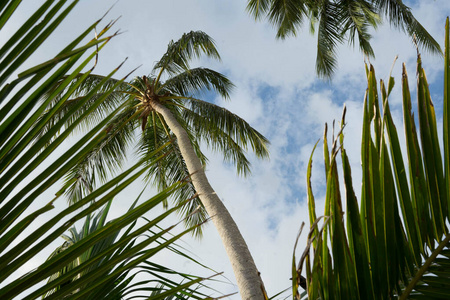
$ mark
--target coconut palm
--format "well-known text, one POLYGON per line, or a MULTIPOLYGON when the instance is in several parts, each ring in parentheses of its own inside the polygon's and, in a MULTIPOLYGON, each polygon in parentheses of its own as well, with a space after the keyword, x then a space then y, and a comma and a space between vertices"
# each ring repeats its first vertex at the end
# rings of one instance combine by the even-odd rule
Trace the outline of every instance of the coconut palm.
MULTIPOLYGON (((89 192, 98 180, 104 180, 113 171, 121 167, 131 145, 136 145, 137 153, 146 159, 150 166, 147 176, 160 190, 178 181, 186 181, 185 187, 179 191, 174 199, 178 201, 193 200, 182 208, 189 226, 201 224, 209 215, 219 232, 231 261, 242 297, 248 299, 262 295, 261 288, 262 284, 250 253, 234 221, 220 199, 207 180, 204 170, 206 158, 200 148, 200 144, 204 143, 212 149, 221 152, 226 160, 236 165, 238 173, 246 175, 250 172, 250 163, 246 156, 246 152, 250 147, 261 159, 268 156, 267 139, 253 128, 244 120, 227 110, 212 103, 199 99, 204 93, 214 91, 224 98, 228 98, 233 85, 224 75, 207 68, 191 68, 189 64, 192 59, 205 55, 212 58, 220 59, 219 55, 212 39, 205 32, 193 31, 183 35, 179 40, 170 42, 166 52, 156 64, 149 75, 136 78, 130 82, 118 85, 99 109, 95 110, 84 125, 88 127, 102 119, 104 113, 121 105, 125 106, 105 128, 108 135, 68 175, 68 182, 74 182, 69 189, 69 197, 73 203, 89 192), (163 157, 154 163, 156 157, 148 154, 163 147, 163 157)), ((77 104, 84 95, 91 92, 92 86, 103 80, 105 76, 92 75, 76 78, 73 82, 76 97, 68 101, 49 122, 47 128, 65 116, 66 110, 77 104)), ((79 111, 80 115, 96 102, 95 97, 79 111)), ((106 90, 117 84, 116 80, 110 78, 104 86, 106 90)), ((103 97, 103 89, 96 93, 97 97, 103 97)), ((197 235, 201 234, 201 227, 197 226, 197 235)), ((44 135, 48 129, 44 128, 40 133, 44 135)))
MULTIPOLYGON (((168 247, 181 236, 193 230, 189 229, 176 236, 168 236, 166 241, 149 250, 147 246, 169 231, 171 227, 142 241, 131 241, 174 212, 176 208, 156 216, 152 222, 134 226, 134 230, 129 229, 131 224, 154 207, 160 204, 183 184, 178 183, 137 205, 117 219, 107 223, 100 230, 44 262, 41 257, 49 255, 51 244, 76 223, 101 208, 135 180, 141 177, 151 165, 146 166, 140 161, 91 191, 88 196, 80 198, 76 204, 62 209, 57 208, 66 187, 58 189, 65 175, 79 163, 86 153, 90 153, 107 134, 104 128, 120 110, 107 114, 99 124, 78 138, 67 140, 77 126, 90 114, 90 110, 95 110, 114 89, 104 90, 103 96, 96 99, 96 103, 83 113, 73 117, 82 105, 90 101, 103 82, 92 87, 92 92, 66 111, 66 115, 49 128, 47 119, 42 117, 51 101, 55 110, 46 112, 45 116, 52 119, 58 107, 63 106, 74 90, 69 89, 61 94, 61 90, 51 90, 58 83, 59 89, 66 89, 77 76, 88 76, 90 72, 79 75, 95 58, 98 53, 115 35, 107 35, 113 21, 96 34, 94 30, 101 20, 91 25, 68 45, 61 45, 62 50, 54 57, 43 63, 26 70, 20 69, 73 9, 78 1, 47 0, 21 24, 21 18, 14 18, 14 11, 20 4, 21 0, 5 0, 0 2, 0 33, 4 42, 0 49, 0 299, 35 299, 59 287, 58 291, 47 297, 61 299, 77 291, 88 282, 94 283, 82 292, 99 293, 106 282, 119 273, 123 274, 145 261, 155 253, 168 247), (88 251, 99 241, 107 240, 117 232, 128 227, 127 236, 121 238, 96 256, 89 258, 68 273, 45 285, 48 277, 66 267, 75 259, 88 251), (96 264, 101 257, 109 257, 99 269, 82 276, 77 276, 96 264), (5 34, 4 27, 11 19, 16 23, 7 30, 19 26, 10 36, 5 34), (57 102, 52 95, 46 102, 39 101, 51 91, 61 96, 57 102), (90 41, 82 44, 89 36, 96 37, 90 41), (115 270, 105 276, 105 269, 115 270), (46 134, 38 134, 45 126, 46 134), (71 126, 64 126, 71 117, 71 126), (127 243, 127 249, 122 248, 127 243)), ((177 294, 177 287, 166 292, 173 295, 177 294)), ((117 68, 104 78, 104 82, 117 71, 117 68)), ((186 284, 195 283, 190 279, 186 284)))
POLYGON ((277 38, 283 39, 291 35, 295 36, 298 30, 307 18, 310 22, 310 27, 312 34, 317 30, 318 37, 316 67, 317 74, 321 77, 330 78, 337 68, 336 49, 337 45, 347 41, 353 46, 357 37, 360 50, 369 57, 374 57, 374 52, 370 43, 371 36, 369 30, 378 26, 382 21, 383 16, 387 18, 391 25, 407 33, 417 43, 433 53, 441 53, 440 46, 418 21, 414 17, 409 7, 401 1, 385 0, 358 0, 354 1, 340 0, 248 0, 247 10, 256 18, 266 17, 277 29, 277 38))
MULTIPOLYGON (((311 228, 308 238, 309 245, 301 259, 298 268, 293 264, 294 295, 299 298, 297 293, 304 261, 306 264, 306 288, 309 299, 449 299, 450 255, 449 201, 450 189, 450 133, 449 128, 450 68, 449 18, 446 23, 443 110, 443 149, 439 144, 435 107, 431 99, 426 76, 419 55, 417 62, 417 96, 418 132, 416 127, 406 69, 403 65, 402 81, 404 125, 407 154, 402 154, 397 132, 390 110, 388 97, 394 85, 392 76, 386 86, 382 80, 380 86, 381 94, 377 93, 377 80, 372 66, 367 70, 368 86, 365 98, 361 148, 362 174, 361 200, 359 204, 354 192, 350 166, 344 145, 344 137, 341 131, 329 151, 325 133, 324 146, 327 185, 324 218, 316 218, 315 201, 311 186, 311 159, 308 169, 308 194, 311 228), (345 193, 341 197, 337 165, 339 153, 342 159, 345 193), (321 227, 316 224, 324 220, 321 227), (344 202, 347 210, 344 215, 344 202), (313 259, 311 253, 311 245, 314 255, 313 259)), ((344 127, 344 116, 341 123, 344 127)))

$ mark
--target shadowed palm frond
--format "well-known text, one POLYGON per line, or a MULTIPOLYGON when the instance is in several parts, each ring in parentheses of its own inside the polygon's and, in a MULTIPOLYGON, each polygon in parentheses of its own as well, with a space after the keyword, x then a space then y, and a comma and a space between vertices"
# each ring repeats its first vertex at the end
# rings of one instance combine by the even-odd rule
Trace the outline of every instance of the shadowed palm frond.
POLYGON ((102 140, 88 153, 84 157, 71 171, 65 178, 66 183, 72 183, 66 192, 69 203, 75 203, 90 193, 97 185, 97 181, 104 182, 116 172, 123 168, 123 163, 126 162, 127 152, 135 140, 135 130, 138 125, 132 110, 126 110, 116 115, 114 119, 109 122, 105 128, 106 134, 102 140))
POLYGON ((359 42, 359 47, 366 55, 375 56, 370 43, 371 36, 369 32, 370 27, 376 29, 381 22, 381 17, 386 16, 391 25, 404 31, 420 46, 433 53, 442 53, 439 45, 420 23, 414 18, 410 8, 401 1, 395 0, 327 0, 314 1, 308 0, 247 0, 247 11, 258 20, 266 16, 269 23, 273 24, 277 30, 276 37, 283 39, 290 35, 296 35, 296 31, 302 26, 305 18, 309 19, 311 33, 318 31, 318 47, 316 67, 316 71, 319 77, 330 78, 336 70, 337 65, 336 52, 336 45, 345 43, 347 35, 349 44, 353 44, 357 35, 359 42), (316 30, 317 23, 319 28, 316 30))
POLYGON ((306 1, 290 0, 273 0, 272 4, 268 13, 268 18, 269 22, 273 24, 278 30, 276 36, 277 38, 286 39, 289 35, 296 36, 297 30, 302 26, 304 18, 307 14, 307 5, 306 1))
POLYGON ((318 21, 319 19, 318 32, 316 70, 319 76, 326 78, 331 74, 333 74, 337 67, 336 48, 338 43, 342 43, 343 39, 340 30, 340 25, 338 21, 339 16, 338 12, 338 8, 335 4, 325 0, 324 3, 319 12, 318 21))
POLYGON ((424 47, 424 49, 434 53, 443 54, 438 42, 426 31, 426 30, 415 18, 412 13, 410 8, 401 1, 395 0, 374 0, 372 1, 378 5, 380 11, 384 13, 388 18, 390 23, 396 27, 401 29, 408 33, 412 38, 416 38, 419 45, 424 47))
POLYGON ((76 107, 75 112, 66 121, 66 127, 69 126, 101 98, 105 95, 105 92, 118 85, 113 92, 109 93, 105 100, 101 102, 95 110, 84 118, 79 129, 87 130, 100 121, 120 105, 124 102, 124 94, 120 91, 128 89, 126 83, 121 83, 116 79, 94 74, 86 74, 80 73, 66 88, 55 95, 54 93, 59 88, 60 84, 65 78, 61 79, 59 83, 52 87, 47 93, 43 95, 42 99, 47 101, 50 97, 51 102, 46 112, 45 111, 39 119, 48 119, 47 124, 41 128, 36 138, 40 138, 53 126, 60 120, 67 116, 69 111, 76 107), (78 105, 79 102, 83 101, 85 96, 95 88, 93 87, 97 87, 96 93, 86 102, 81 106, 78 105), (58 107, 55 107, 55 103, 60 103, 58 107), (52 111, 56 108, 56 112, 52 111))
POLYGON ((338 23, 342 24, 342 35, 346 35, 348 32, 349 38, 349 42, 354 45, 356 35, 358 38, 359 46, 361 51, 370 57, 374 57, 374 52, 370 44, 371 35, 368 32, 370 27, 376 28, 382 22, 376 12, 376 8, 369 2, 365 1, 349 1, 345 0, 338 3, 340 19, 338 23))
MULTIPOLYGON (((236 145, 247 151, 250 147, 259 158, 268 158, 269 153, 268 150, 269 141, 261 134, 257 131, 248 123, 240 117, 224 108, 208 102, 193 98, 185 98, 188 104, 184 117, 194 129, 194 131, 202 137, 207 144, 214 149, 214 143, 221 143, 215 148, 226 154, 230 150, 237 150, 236 145), (221 144, 225 142, 230 142, 230 145, 221 144), (213 129, 208 132, 207 128, 213 129), (220 134, 223 137, 219 138, 220 134), (231 138, 233 142, 229 139, 231 138)), ((236 160, 232 162, 238 163, 236 160)))
POLYGON ((249 0, 246 8, 249 13, 255 17, 255 19, 259 19, 263 17, 267 12, 269 9, 271 5, 272 0, 249 0))

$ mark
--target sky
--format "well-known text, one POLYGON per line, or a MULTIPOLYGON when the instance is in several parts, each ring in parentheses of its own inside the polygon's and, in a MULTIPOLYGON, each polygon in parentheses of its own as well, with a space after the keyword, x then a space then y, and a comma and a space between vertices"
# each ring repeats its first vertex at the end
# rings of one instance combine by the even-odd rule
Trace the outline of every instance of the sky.
MULTIPOLYGON (((270 140, 270 160, 257 160, 253 154, 248 153, 252 164, 252 175, 246 178, 238 177, 233 166, 224 163, 220 154, 208 152, 207 177, 240 228, 260 272, 269 297, 290 286, 292 255, 296 237, 302 222, 309 226, 306 199, 306 167, 314 145, 322 137, 325 123, 331 124, 340 120, 344 103, 347 108, 345 139, 355 181, 360 180, 360 143, 363 100, 366 84, 363 55, 357 49, 345 45, 338 48, 338 70, 330 82, 318 79, 315 72, 316 37, 309 34, 309 28, 302 29, 297 36, 282 41, 276 40, 274 28, 264 20, 256 22, 245 10, 246 1, 242 0, 167 0, 163 1, 143 0, 81 0, 73 12, 35 57, 33 62, 40 62, 55 54, 76 35, 111 8, 103 23, 120 17, 114 27, 123 33, 113 39, 100 54, 96 73, 105 74, 128 58, 118 75, 124 75, 140 65, 135 75, 147 74, 165 51, 170 40, 177 40, 183 33, 193 30, 201 30, 213 37, 222 59, 221 62, 203 59, 194 63, 222 72, 237 86, 228 102, 212 96, 207 99, 239 115, 270 140)), ((416 51, 409 37, 386 24, 373 33, 372 44, 377 58, 370 60, 375 68, 378 79, 388 80, 394 58, 398 55, 398 60, 391 71, 398 84, 401 77, 401 64, 405 62, 410 78, 410 86, 414 89, 416 51)), ((211 292, 216 296, 238 292, 234 277, 225 252, 215 228, 210 224, 206 226, 203 239, 183 238, 182 246, 195 255, 197 259, 215 271, 224 273, 219 282, 207 283, 220 292, 211 292)), ((416 17, 443 47, 445 17, 450 15, 450 5, 448 0, 430 1, 405 1, 416 17)), ((441 119, 443 59, 423 51, 422 58, 430 84, 433 102, 441 119)), ((314 156, 313 187, 317 202, 317 215, 323 214, 324 182, 321 143, 314 156)), ((163 253, 157 257, 160 262, 183 272, 206 276, 213 275, 211 271, 196 267, 193 263, 163 253)), ((397 127, 401 127, 401 109, 400 84, 396 85, 390 99, 397 127)), ((24 1, 16 16, 18 21, 24 20, 40 1, 24 1)), ((114 204, 111 216, 117 216, 130 205, 130 197, 119 197, 114 204)), ((306 231, 299 239, 297 257, 306 246, 306 231)), ((133 190, 139 192, 143 185, 137 182, 133 190)), ((226 299, 240 299, 237 294, 226 299)), ((14 30, 13 23, 5 30, 14 30)), ((355 183, 356 195, 359 187, 355 183)))

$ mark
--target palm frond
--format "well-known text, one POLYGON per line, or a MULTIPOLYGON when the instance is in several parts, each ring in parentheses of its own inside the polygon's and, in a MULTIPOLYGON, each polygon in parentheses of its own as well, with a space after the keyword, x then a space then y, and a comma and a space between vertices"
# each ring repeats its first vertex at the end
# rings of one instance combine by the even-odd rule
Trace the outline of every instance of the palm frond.
MULTIPOLYGON (((62 98, 64 100, 55 113, 52 114, 47 123, 39 132, 36 138, 40 138, 53 126, 61 119, 65 117, 70 109, 76 106, 91 91, 102 82, 96 94, 89 98, 87 102, 76 110, 67 121, 66 126, 70 126, 73 122, 87 110, 103 96, 105 92, 109 90, 119 83, 119 80, 112 78, 106 78, 100 75, 80 73, 75 79, 71 81, 70 85, 55 95, 54 92, 59 88, 60 84, 65 78, 62 79, 56 84, 46 93, 42 97, 42 101, 48 101, 49 97, 51 102, 46 112, 42 113, 41 119, 46 119, 51 113, 55 103, 61 103, 62 98)), ((116 86, 114 91, 108 94, 105 100, 101 102, 97 109, 87 116, 80 125, 80 130, 86 130, 96 124, 125 101, 126 96, 121 91, 127 88, 126 83, 116 86)))
POLYGON ((183 71, 190 70, 189 63, 193 58, 199 58, 202 54, 215 59, 221 59, 215 45, 214 40, 205 33, 201 31, 192 31, 184 34, 177 42, 172 41, 169 43, 167 51, 159 61, 155 65, 152 72, 153 74, 157 74, 156 83, 158 83, 162 73, 166 73, 170 75, 173 75, 183 71))
POLYGON ((337 44, 342 42, 342 37, 340 33, 340 25, 338 22, 339 19, 338 8, 335 4, 328 1, 324 1, 323 5, 319 11, 319 16, 317 51, 316 70, 318 75, 325 78, 330 78, 337 68, 336 49, 337 44))
POLYGON ((427 50, 433 53, 443 54, 438 42, 426 31, 426 30, 415 18, 412 13, 410 8, 401 1, 395 0, 374 0, 373 2, 379 7, 380 11, 384 13, 388 18, 390 23, 394 26, 403 30, 408 33, 411 37, 416 39, 419 45, 423 46, 427 50))
POLYGON ((207 91, 215 91, 222 97, 226 99, 230 98, 230 94, 234 87, 234 85, 227 77, 216 71, 206 68, 194 68, 177 75, 170 78, 161 85, 160 89, 168 91, 173 95, 188 96, 198 96, 207 91))
POLYGON ((107 135, 88 153, 83 158, 66 176, 65 182, 71 184, 66 191, 67 198, 69 203, 75 203, 90 193, 97 184, 98 181, 105 182, 111 175, 123 168, 123 163, 126 162, 127 153, 135 140, 135 136, 134 132, 138 123, 133 118, 133 111, 127 110, 118 114, 112 121, 108 123, 105 130, 107 135))
MULTIPOLYGON (((329 224, 324 224, 324 233, 316 231, 312 225, 310 241, 314 247, 314 257, 310 253, 310 249, 306 249, 308 297, 314 299, 336 295, 343 299, 445 299, 450 297, 447 268, 450 263, 450 238, 448 225, 449 213, 449 186, 444 164, 448 167, 448 147, 444 147, 443 156, 440 148, 435 108, 432 101, 421 59, 419 54, 417 60, 417 105, 418 123, 412 111, 411 95, 405 64, 402 73, 403 114, 407 155, 402 152, 398 135, 390 110, 388 98, 395 80, 391 77, 386 87, 382 80, 380 84, 383 114, 381 110, 374 68, 370 66, 367 70, 368 88, 365 95, 361 148, 362 175, 361 200, 358 201, 354 192, 350 166, 344 145, 344 134, 340 132, 329 152, 325 130, 324 155, 327 178, 327 190, 324 216, 330 220, 329 224), (336 160, 338 152, 341 152, 345 191, 343 199, 347 202, 347 226, 344 231, 342 203, 336 160)), ((444 107, 448 109, 448 93, 449 37, 449 22, 447 18, 446 29, 446 43, 444 98, 444 107)), ((308 169, 308 197, 311 221, 315 225, 317 220, 310 182, 311 174, 311 160, 308 169)), ((444 109, 444 124, 448 124, 448 110, 444 109)), ((344 116, 341 122, 341 130, 345 124, 344 116)), ((301 276, 301 270, 297 269, 297 277, 301 276)))
POLYGON ((243 153, 251 148, 259 158, 268 158, 269 153, 267 148, 270 143, 264 136, 257 131, 248 123, 237 115, 232 113, 226 109, 205 101, 193 98, 186 98, 187 103, 186 108, 183 112, 183 118, 187 120, 188 124, 194 128, 194 132, 203 138, 204 141, 213 149, 224 153, 226 161, 228 159, 238 166, 238 173, 242 172, 245 175, 248 170, 248 162, 243 153))
POLYGON ((342 35, 344 36, 348 31, 349 37, 349 43, 354 44, 356 34, 358 38, 360 50, 368 56, 374 57, 374 53, 370 43, 371 36, 368 32, 370 26, 375 28, 382 22, 376 12, 376 8, 370 2, 364 1, 342 1, 337 4, 339 8, 339 14, 341 17, 339 21, 342 25, 342 35))
MULTIPOLYGON (((118 230, 100 240, 61 270, 50 277, 47 285, 57 286, 41 298, 45 299, 52 298, 52 295, 63 289, 65 285, 75 283, 83 277, 89 277, 94 273, 108 279, 94 289, 90 288, 98 283, 87 281, 84 285, 80 285, 78 289, 67 296, 74 297, 89 289, 92 291, 84 293, 84 299, 122 299, 132 293, 140 292, 149 295, 148 291, 156 291, 160 289, 160 292, 169 291, 173 295, 177 294, 178 284, 174 284, 173 278, 180 277, 186 281, 186 292, 190 293, 196 300, 202 293, 188 287, 195 283, 200 277, 178 272, 147 260, 132 268, 127 268, 122 272, 112 275, 116 269, 120 269, 132 259, 147 255, 148 249, 138 252, 119 264, 107 266, 109 261, 139 245, 136 239, 144 230, 140 228, 136 229, 136 221, 126 228, 124 233, 120 236, 118 230), (80 268, 84 264, 91 264, 73 277, 67 275, 76 268, 80 268), (135 282, 135 278, 138 273, 142 277, 144 273, 148 279, 135 282), (92 265, 89 261, 99 256, 103 258, 92 265), (164 284, 167 288, 162 289, 155 283, 164 284), (107 250, 111 248, 116 248, 115 253, 107 250), (118 249, 117 244, 122 244, 118 249), (130 239, 130 235, 136 237, 130 239), (104 270, 99 273, 100 268, 104 270), (112 254, 105 255, 108 252, 112 254), (68 277, 68 281, 64 280, 68 277)), ((83 242, 90 237, 107 228, 110 223, 117 220, 106 221, 109 208, 112 202, 111 201, 93 217, 88 215, 83 226, 79 231, 73 226, 69 231, 71 236, 67 238, 70 242, 66 242, 50 256, 49 260, 83 242)), ((161 245, 168 242, 167 247, 176 254, 190 257, 169 245, 174 242, 161 235, 161 231, 152 227, 158 227, 154 221, 147 220, 147 237, 155 244, 161 245)), ((136 206, 132 205, 128 212, 134 211, 136 206)))
POLYGON ((269 9, 271 5, 270 4, 271 0, 249 0, 247 4, 246 10, 247 10, 249 14, 254 15, 255 19, 259 19, 263 17, 264 15, 269 9))
MULTIPOLYGON (((79 1, 67 1, 47 0, 25 23, 0 50, 0 140, 0 257, 0 298, 5 299, 23 298, 34 299, 53 291, 47 298, 52 299, 74 298, 93 299, 103 299, 95 296, 115 289, 110 288, 117 282, 122 289, 129 278, 125 276, 135 267, 169 246, 193 228, 169 238, 151 248, 146 248, 169 231, 172 226, 161 231, 142 241, 135 241, 138 236, 145 233, 178 209, 177 207, 155 217, 152 221, 131 230, 138 218, 161 203, 179 187, 179 183, 148 199, 119 218, 106 223, 103 212, 99 218, 89 217, 147 171, 140 160, 107 182, 93 189, 91 193, 73 205, 48 215, 68 184, 58 191, 53 199, 48 199, 48 191, 108 136, 108 131, 103 128, 124 108, 121 104, 84 135, 67 145, 68 137, 85 118, 98 107, 120 82, 109 88, 81 113, 75 111, 90 102, 100 88, 100 83, 92 85, 88 93, 74 105, 66 110, 65 116, 59 118, 37 139, 36 135, 53 115, 40 116, 46 110, 55 112, 65 102, 68 94, 62 90, 70 90, 71 76, 79 76, 80 71, 113 36, 96 39, 85 44, 84 40, 88 34, 94 35, 95 23, 68 45, 54 58, 20 73, 18 79, 6 83, 11 72, 22 71, 18 68, 45 40, 79 1), (68 231, 73 235, 67 237, 67 243, 57 250, 48 261, 38 263, 38 267, 31 270, 26 265, 41 256, 56 239, 68 231), (88 216, 82 233, 69 229, 77 222, 88 216), (60 99, 48 98, 41 102, 44 94, 52 94, 56 91, 62 92, 60 99), (62 270, 64 274, 43 285, 45 279, 62 270), (126 233, 114 244, 110 241, 124 228, 126 233), (86 258, 83 264, 73 264, 79 257, 86 258), (77 115, 68 126, 66 121, 73 115, 77 115), (91 231, 95 227, 101 227, 101 230, 91 231), (97 45, 101 45, 96 49, 89 53, 97 45)), ((0 30, 11 17, 20 0, 7 0, 0 3, 0 30)), ((183 289, 204 279, 191 277, 184 282, 183 289)), ((164 292, 169 296, 178 293, 176 288, 164 292)), ((111 27, 110 23, 97 35, 101 36, 111 27)), ((150 293, 141 285, 141 291, 150 293)), ((104 78, 111 77, 117 69, 104 78)))
POLYGON ((343 43, 348 33, 348 44, 354 44, 356 35, 359 41, 359 47, 366 55, 375 56, 370 42, 369 28, 376 28, 381 22, 381 16, 384 15, 393 26, 404 31, 420 46, 433 53, 442 54, 439 44, 414 17, 409 7, 399 0, 338 0, 322 0, 318 1, 304 0, 247 0, 247 11, 257 19, 267 17, 269 23, 277 29, 276 37, 283 39, 291 35, 295 36, 297 31, 303 24, 305 18, 309 19, 311 33, 318 31, 318 44, 316 71, 319 77, 330 79, 337 67, 336 46, 343 43), (318 23, 318 30, 316 29, 318 23))
POLYGON ((277 28, 278 28, 276 36, 278 38, 284 39, 291 35, 295 36, 298 28, 302 26, 304 17, 307 16, 307 6, 303 0, 299 1, 295 0, 273 0, 270 9, 268 13, 268 18, 269 22, 273 24, 277 28))

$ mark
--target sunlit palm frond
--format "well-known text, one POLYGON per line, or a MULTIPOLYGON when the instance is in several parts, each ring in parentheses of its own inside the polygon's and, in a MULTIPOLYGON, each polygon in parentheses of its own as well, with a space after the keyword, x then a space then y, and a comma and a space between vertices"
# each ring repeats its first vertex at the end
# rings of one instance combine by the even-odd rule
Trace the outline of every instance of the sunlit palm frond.
MULTIPOLYGON (((327 189, 324 216, 327 220, 320 231, 314 228, 320 220, 316 218, 315 203, 311 185, 312 155, 308 167, 307 182, 311 229, 307 244, 313 246, 313 253, 308 245, 302 259, 306 258, 307 291, 309 299, 326 298, 331 295, 338 295, 343 299, 446 299, 450 297, 449 289, 450 239, 448 224, 449 216, 449 195, 448 174, 450 159, 448 143, 449 133, 447 126, 449 118, 449 65, 450 61, 449 22, 447 17, 445 39, 445 45, 443 115, 444 122, 444 152, 440 146, 435 107, 432 101, 420 54, 417 58, 417 112, 413 112, 411 94, 405 64, 402 73, 402 101, 406 151, 402 151, 399 135, 391 114, 388 98, 395 81, 391 77, 386 87, 381 79, 379 87, 372 65, 367 70, 368 88, 364 98, 364 106, 361 151, 362 181, 360 202, 356 197, 349 160, 344 143, 344 136, 341 130, 329 151, 326 130, 324 136, 324 155, 327 177, 327 189), (341 194, 337 160, 339 151, 341 155, 345 192, 341 194), (344 203, 348 209, 344 215, 344 203), (381 97, 378 96, 378 87, 381 91, 381 97)), ((294 264, 295 278, 301 276, 301 268, 297 269, 294 264)), ((345 127, 345 108, 340 128, 345 127)), ((298 282, 294 284, 294 292, 298 287, 298 282)))
POLYGON ((160 60, 155 65, 152 72, 154 74, 158 74, 157 79, 157 83, 160 79, 160 74, 165 73, 172 75, 176 74, 180 72, 190 70, 189 63, 193 58, 199 58, 202 54, 215 59, 221 59, 215 45, 214 40, 205 33, 201 31, 193 31, 184 34, 177 42, 170 41, 166 52, 160 60))
MULTIPOLYGON (((243 119, 224 108, 205 101, 193 98, 186 98, 187 103, 184 117, 194 129, 194 131, 198 134, 214 149, 214 143, 218 142, 222 144, 216 146, 226 155, 229 150, 234 151, 240 148, 244 150, 252 149, 259 158, 268 158, 268 152, 267 146, 269 142, 266 138, 252 127, 243 119), (190 114, 189 110, 194 112, 190 114), (236 145, 240 146, 237 149, 236 145)), ((238 163, 236 160, 232 163, 238 163)))
MULTIPOLYGON (((90 263, 89 267, 78 273, 73 277, 58 285, 41 298, 47 299, 70 283, 75 283, 83 278, 95 273, 101 274, 103 281, 97 288, 91 288, 97 282, 86 282, 68 296, 74 297, 89 289, 89 293, 84 293, 84 299, 128 299, 128 294, 137 292, 148 297, 150 291, 170 291, 173 296, 177 294, 178 284, 174 284, 173 278, 181 278, 187 283, 193 284, 199 277, 178 272, 145 259, 133 268, 126 268, 122 271, 116 272, 132 260, 147 255, 148 250, 139 251, 119 264, 108 266, 108 262, 118 256, 125 254, 131 248, 138 245, 136 230, 136 223, 131 223, 121 235, 118 230, 100 240, 58 272, 51 276, 47 284, 55 285, 57 279, 60 283, 62 277, 67 277, 67 274, 76 268, 81 268, 83 264, 90 263), (116 251, 108 253, 108 249, 116 246, 116 251), (160 284, 168 285, 166 288, 160 289, 160 284), (90 261, 100 256, 93 265, 90 261), (129 239, 127 235, 134 235, 134 239, 129 239), (138 274, 141 279, 137 282, 135 279, 138 274), (121 246, 117 247, 124 240, 121 246)), ((50 256, 49 260, 65 251, 69 250, 101 231, 106 229, 109 223, 116 220, 106 221, 112 201, 110 201, 103 209, 93 216, 87 215, 83 227, 79 230, 74 226, 69 231, 70 236, 65 236, 66 242, 50 256)), ((195 262, 197 262, 178 249, 177 245, 171 243, 168 238, 161 236, 161 229, 156 226, 147 226, 148 230, 144 231, 137 228, 141 233, 146 235, 156 245, 168 244, 167 249, 178 255, 185 257, 195 262)), ((202 292, 186 287, 185 291, 191 293, 192 297, 201 296, 202 292)), ((136 208, 137 199, 128 212, 136 208)), ((147 224, 155 224, 155 222, 147 219, 147 224)))
POLYGON ((172 95, 187 96, 197 96, 207 91, 215 91, 222 97, 226 99, 230 98, 230 94, 234 87, 234 85, 227 77, 220 73, 207 68, 194 68, 172 77, 166 80, 160 88, 169 91, 172 95))
MULTIPOLYGON (((121 111, 122 105, 111 114, 106 114, 101 122, 81 136, 68 140, 70 135, 88 114, 99 107, 112 90, 104 90, 102 96, 97 98, 92 105, 80 114, 77 109, 90 102, 100 88, 100 83, 91 85, 92 89, 74 106, 67 108, 65 116, 57 118, 44 134, 36 139, 37 132, 47 125, 48 118, 39 118, 44 111, 61 108, 65 103, 64 96, 56 100, 51 97, 41 101, 44 94, 52 93, 52 87, 58 86, 67 91, 73 76, 79 76, 81 71, 113 36, 103 36, 110 27, 111 23, 96 35, 94 31, 98 21, 90 26, 54 57, 39 65, 23 71, 19 67, 23 64, 58 26, 79 1, 46 0, 21 26, 21 18, 12 19, 18 29, 0 49, 0 179, 0 299, 36 299, 52 291, 47 299, 111 299, 119 294, 113 291, 136 291, 149 297, 148 285, 132 285, 127 289, 125 284, 131 276, 123 277, 139 265, 170 245, 192 229, 170 236, 161 242, 159 238, 171 230, 172 226, 159 231, 145 239, 136 240, 178 209, 178 207, 159 215, 153 220, 137 227, 136 220, 170 196, 180 185, 172 186, 131 209, 120 217, 107 223, 103 217, 98 219, 89 217, 146 172, 144 164, 140 161, 91 191, 89 195, 69 207, 55 206, 67 186, 55 191, 55 185, 89 153, 109 134, 104 127, 121 111), (49 246, 68 231, 67 243, 54 252, 50 259, 44 262, 40 258, 49 252, 49 246), (85 226, 82 233, 69 228, 86 217, 97 224, 101 224, 101 230, 92 231, 93 226, 85 226), (16 80, 5 82, 14 71, 19 73, 16 80), (110 242, 123 228, 125 233, 114 243, 110 242), (86 36, 95 34, 97 38, 85 44, 86 36), (45 283, 46 279, 56 273, 60 275, 45 283), (68 127, 66 120, 76 115, 68 127), (82 264, 73 263, 81 258, 85 259, 82 264), (31 269, 30 262, 37 265, 31 269), (156 247, 148 247, 152 242, 156 247)), ((6 0, 0 2, 0 30, 11 17, 20 0, 6 0)), ((183 276, 184 288, 203 279, 183 276)), ((166 290, 168 296, 178 293, 177 289, 166 290)), ((107 75, 113 76, 117 69, 107 75)))

